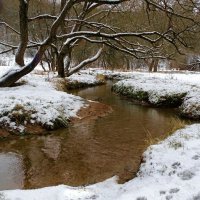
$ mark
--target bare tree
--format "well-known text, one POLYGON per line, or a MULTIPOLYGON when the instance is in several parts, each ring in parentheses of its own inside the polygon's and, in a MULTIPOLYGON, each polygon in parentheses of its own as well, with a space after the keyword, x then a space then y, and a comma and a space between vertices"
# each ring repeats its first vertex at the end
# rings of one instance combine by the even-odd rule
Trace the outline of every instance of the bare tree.
POLYGON ((16 56, 16 62, 23 67, 13 70, 11 70, 0 78, 0 87, 10 86, 22 77, 32 71, 42 59, 46 51, 51 47, 57 55, 58 74, 62 77, 69 76, 88 64, 89 64, 97 60, 101 54, 104 45, 138 58, 142 59, 152 58, 159 59, 166 58, 167 54, 163 50, 166 44, 172 45, 175 49, 179 51, 179 44, 186 46, 183 33, 193 30, 196 23, 193 18, 193 11, 191 15, 186 15, 178 9, 175 9, 177 5, 171 4, 167 4, 165 0, 156 1, 150 0, 140 1, 145 3, 146 8, 149 12, 153 9, 165 13, 169 19, 169 25, 164 31, 160 32, 155 30, 146 31, 125 31, 106 22, 112 12, 120 12, 123 7, 118 5, 131 1, 125 0, 62 0, 60 3, 60 11, 57 15, 43 14, 28 18, 28 7, 29 1, 20 0, 19 14, 20 24, 20 31, 15 30, 13 27, 9 26, 15 32, 20 35, 20 47, 0 42, 9 48, 8 50, 1 52, 3 53, 13 49, 18 49, 16 56), (37 23, 38 20, 48 20, 48 24, 51 24, 46 37, 40 42, 31 40, 34 38, 28 37, 28 23, 37 23), (81 44, 82 40, 95 46, 93 55, 83 60, 74 66, 72 60, 73 51, 76 46, 81 44), (37 51, 31 62, 24 66, 24 54, 26 49, 37 47, 37 51), (187 21, 186 25, 183 29, 175 31, 173 28, 172 23, 173 17, 187 21))

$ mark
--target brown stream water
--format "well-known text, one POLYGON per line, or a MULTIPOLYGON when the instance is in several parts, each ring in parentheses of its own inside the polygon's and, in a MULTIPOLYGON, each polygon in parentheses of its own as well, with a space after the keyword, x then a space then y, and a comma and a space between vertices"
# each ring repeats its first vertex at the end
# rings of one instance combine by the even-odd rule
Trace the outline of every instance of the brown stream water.
POLYGON ((92 88, 76 91, 72 93, 87 99, 95 100, 99 100, 103 103, 111 105, 114 111, 107 116, 99 119, 72 125, 69 128, 56 131, 49 135, 43 136, 31 136, 21 137, 17 139, 8 139, 0 140, 0 190, 22 188, 35 188, 60 184, 65 184, 75 186, 91 184, 102 181, 115 175, 120 176, 120 182, 126 181, 134 176, 138 169, 143 151, 146 147, 146 141, 150 132, 152 138, 156 138, 169 131, 172 127, 171 121, 176 115, 172 109, 159 109, 146 107, 134 104, 112 93, 110 89, 111 83, 106 84, 108 85, 99 86, 92 88))

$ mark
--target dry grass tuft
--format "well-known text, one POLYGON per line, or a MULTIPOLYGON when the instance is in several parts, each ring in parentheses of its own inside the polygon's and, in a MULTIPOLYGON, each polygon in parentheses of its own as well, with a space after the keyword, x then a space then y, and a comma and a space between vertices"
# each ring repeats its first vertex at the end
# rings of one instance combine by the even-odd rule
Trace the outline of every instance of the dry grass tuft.
POLYGON ((105 79, 105 75, 101 74, 97 74, 96 77, 97 80, 100 81, 105 81, 106 77, 105 79))
POLYGON ((66 87, 67 83, 66 80, 62 78, 53 78, 51 81, 54 85, 57 90, 60 91, 66 91, 67 89, 67 85, 66 87))
POLYGON ((162 141, 171 135, 176 131, 185 127, 186 125, 186 124, 185 120, 183 120, 177 117, 170 119, 170 129, 165 133, 158 137, 153 137, 150 131, 146 129, 145 129, 147 136, 147 138, 145 140, 146 146, 150 146, 158 143, 162 141))

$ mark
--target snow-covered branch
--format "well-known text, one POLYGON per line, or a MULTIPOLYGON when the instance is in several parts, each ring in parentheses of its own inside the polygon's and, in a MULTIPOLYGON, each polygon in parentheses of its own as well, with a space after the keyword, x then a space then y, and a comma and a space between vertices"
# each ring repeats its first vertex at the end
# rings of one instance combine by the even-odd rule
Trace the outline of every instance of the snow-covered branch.
POLYGON ((18 31, 14 28, 5 22, 0 22, 0 25, 2 25, 8 28, 15 33, 19 35, 20 35, 20 32, 18 31))
POLYGON ((69 73, 67 75, 69 76, 78 71, 87 65, 90 64, 95 61, 99 58, 103 50, 103 47, 98 50, 98 51, 93 57, 86 59, 76 66, 70 69, 69 73))

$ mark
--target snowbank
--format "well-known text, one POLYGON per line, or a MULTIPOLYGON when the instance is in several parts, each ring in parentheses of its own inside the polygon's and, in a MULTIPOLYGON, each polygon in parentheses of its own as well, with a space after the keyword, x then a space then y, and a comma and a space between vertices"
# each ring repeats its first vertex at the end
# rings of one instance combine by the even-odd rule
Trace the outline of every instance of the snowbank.
POLYGON ((185 98, 182 105, 181 104, 180 111, 184 116, 196 119, 200 119, 200 91, 198 88, 197 90, 193 90, 189 91, 189 92, 185 98))
POLYGON ((156 78, 151 78, 153 77, 148 78, 144 76, 136 79, 129 79, 120 81, 113 86, 113 90, 116 92, 121 94, 132 98, 138 100, 142 100, 146 101, 151 104, 156 105, 162 105, 175 106, 181 102, 183 98, 191 88, 191 87, 186 85, 183 87, 174 87, 177 83, 177 81, 173 80, 162 79, 156 78))
MULTIPOLYGON (((27 124, 39 124, 48 129, 51 129, 62 126, 65 126, 67 122, 70 117, 74 117, 79 109, 84 106, 84 101, 82 98, 71 95, 64 92, 57 91, 52 83, 48 81, 47 77, 43 75, 29 74, 19 81, 23 84, 18 86, 7 88, 0 88, 0 125, 8 127, 12 130, 16 130, 22 132, 26 131, 25 129, 27 124)), ((5 67, 0 67, 0 74, 5 73, 5 67)))
POLYGON ((82 72, 74 74, 67 78, 66 79, 67 82, 66 85, 68 89, 72 89, 88 87, 100 85, 105 84, 104 76, 103 76, 96 74, 88 74, 83 72, 85 71, 82 71, 82 72))
POLYGON ((136 178, 124 184, 116 184, 116 177, 107 180, 101 183, 96 184, 84 187, 71 187, 62 185, 53 187, 49 187, 35 190, 22 190, 2 191, 1 194, 6 200, 16 200, 14 199, 23 200, 76 200, 114 200, 112 199, 121 200, 166 200, 170 199, 183 200, 196 200, 200 198, 200 192, 199 188, 200 180, 200 124, 195 124, 186 127, 186 128, 176 131, 173 135, 158 144, 150 146, 144 154, 143 156, 144 162, 141 166, 136 178))
POLYGON ((122 72, 121 77, 126 77, 126 79, 121 80, 114 84, 113 89, 116 93, 132 98, 134 100, 144 101, 156 106, 172 106, 176 107, 180 106, 180 113, 185 116, 191 118, 200 119, 200 75, 199 73, 178 74, 162 73, 150 73, 132 72, 125 75, 122 72))

